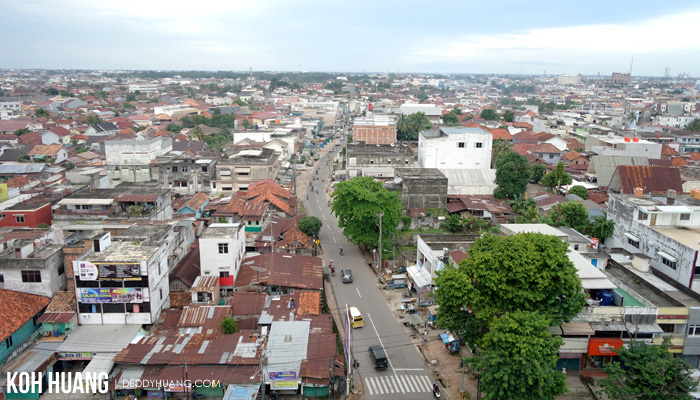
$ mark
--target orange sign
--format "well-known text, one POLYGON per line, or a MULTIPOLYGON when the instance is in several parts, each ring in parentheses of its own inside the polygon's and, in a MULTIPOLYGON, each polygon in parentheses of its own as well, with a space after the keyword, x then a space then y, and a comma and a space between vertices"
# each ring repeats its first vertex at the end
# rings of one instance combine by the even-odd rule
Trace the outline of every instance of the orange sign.
POLYGON ((618 355, 615 351, 616 348, 620 348, 624 345, 622 339, 616 338, 589 338, 588 355, 598 355, 596 356, 604 355, 618 355))

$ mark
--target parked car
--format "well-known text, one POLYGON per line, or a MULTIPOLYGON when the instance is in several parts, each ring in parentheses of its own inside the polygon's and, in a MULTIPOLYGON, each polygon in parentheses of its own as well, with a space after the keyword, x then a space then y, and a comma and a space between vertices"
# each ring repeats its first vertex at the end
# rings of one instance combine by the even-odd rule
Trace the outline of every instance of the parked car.
POLYGON ((353 281, 352 271, 349 269, 344 269, 341 271, 342 281, 344 283, 352 283, 353 281))

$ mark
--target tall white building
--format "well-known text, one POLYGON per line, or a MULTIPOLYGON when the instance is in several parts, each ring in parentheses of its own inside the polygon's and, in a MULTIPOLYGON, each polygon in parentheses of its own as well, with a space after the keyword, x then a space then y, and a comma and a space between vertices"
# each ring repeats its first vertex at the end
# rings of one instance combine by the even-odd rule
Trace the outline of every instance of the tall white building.
POLYGON ((492 145, 492 133, 479 128, 442 127, 438 129, 429 130, 420 132, 419 138, 418 161, 423 168, 454 169, 490 169, 492 145))
POLYGON ((220 280, 220 289, 223 291, 233 291, 235 280, 240 269, 241 263, 245 254, 245 232, 244 225, 239 223, 216 223, 210 225, 200 237, 199 241, 200 251, 201 276, 218 276, 220 280))

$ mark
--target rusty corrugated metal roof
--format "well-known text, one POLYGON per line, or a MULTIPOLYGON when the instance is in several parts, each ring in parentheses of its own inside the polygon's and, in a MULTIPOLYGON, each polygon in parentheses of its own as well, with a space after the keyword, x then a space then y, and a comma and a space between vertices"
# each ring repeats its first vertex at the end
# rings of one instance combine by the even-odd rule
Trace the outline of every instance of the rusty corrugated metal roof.
POLYGON ((627 194, 634 193, 634 189, 638 187, 643 188, 645 193, 665 193, 667 190, 672 189, 679 193, 683 192, 681 176, 680 175, 680 169, 673 167, 647 166, 641 165, 618 165, 616 173, 619 175, 621 186, 621 192, 627 194))

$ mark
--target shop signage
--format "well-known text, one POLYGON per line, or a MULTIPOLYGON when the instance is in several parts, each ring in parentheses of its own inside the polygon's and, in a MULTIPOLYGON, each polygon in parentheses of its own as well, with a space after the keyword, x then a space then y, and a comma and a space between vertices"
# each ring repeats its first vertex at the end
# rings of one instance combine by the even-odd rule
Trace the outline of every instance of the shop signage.
POLYGON ((620 348, 624 345, 622 339, 610 338, 592 338, 589 340, 588 351, 588 356, 595 356, 618 355, 615 351, 616 348, 620 348))
POLYGON ((107 279, 118 279, 138 277, 140 276, 140 264, 98 264, 99 273, 99 277, 107 279))
POLYGON ((297 371, 284 371, 282 372, 269 372, 269 378, 270 388, 273 389, 287 390, 288 389, 295 389, 298 387, 297 376, 297 371))
POLYGON ((81 281, 93 281, 97 280, 98 274, 98 268, 93 264, 89 262, 83 261, 78 261, 78 271, 79 277, 81 281))
POLYGON ((143 303, 143 299, 142 288, 79 288, 82 303, 90 304, 101 303, 143 303))
POLYGON ((59 357, 58 360, 65 361, 91 360, 92 360, 93 354, 90 352, 79 352, 77 353, 59 353, 59 357))

